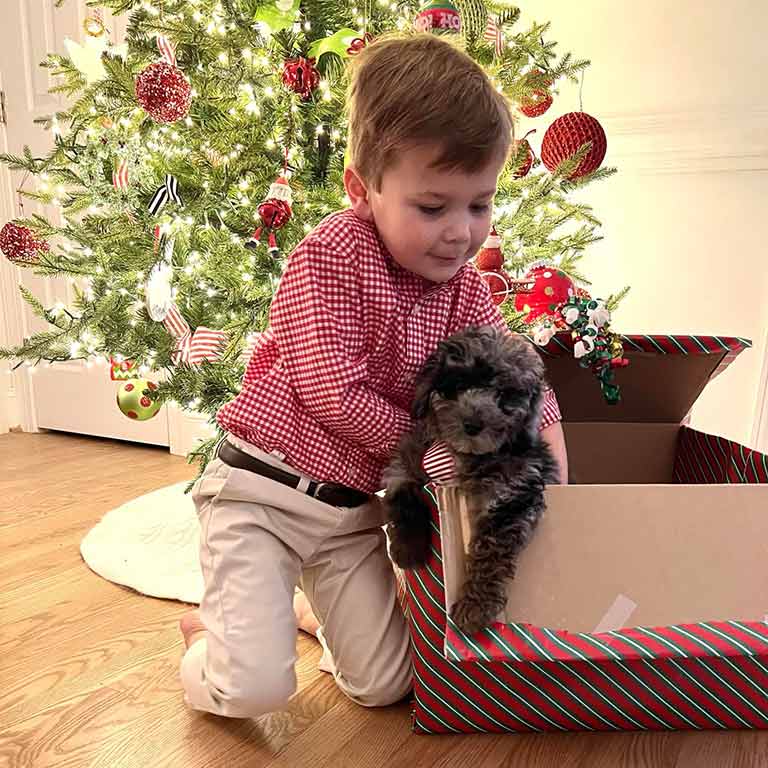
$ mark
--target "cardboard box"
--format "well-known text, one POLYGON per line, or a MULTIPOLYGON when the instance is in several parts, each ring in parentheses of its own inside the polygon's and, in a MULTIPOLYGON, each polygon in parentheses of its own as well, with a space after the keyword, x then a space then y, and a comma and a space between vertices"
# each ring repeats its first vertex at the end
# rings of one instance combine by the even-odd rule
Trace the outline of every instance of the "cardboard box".
POLYGON ((570 354, 569 336, 558 336, 544 354, 563 414, 573 485, 547 489, 548 510, 520 561, 516 580, 509 586, 507 607, 497 624, 470 637, 446 620, 445 608, 460 596, 464 578, 464 555, 470 534, 472 501, 451 484, 429 486, 434 502, 434 556, 427 567, 407 573, 415 668, 414 729, 421 732, 768 728, 768 458, 736 444, 680 426, 702 389, 749 343, 740 339, 632 336, 623 338, 631 366, 616 375, 623 392, 620 406, 607 406, 591 373, 578 368, 570 354))

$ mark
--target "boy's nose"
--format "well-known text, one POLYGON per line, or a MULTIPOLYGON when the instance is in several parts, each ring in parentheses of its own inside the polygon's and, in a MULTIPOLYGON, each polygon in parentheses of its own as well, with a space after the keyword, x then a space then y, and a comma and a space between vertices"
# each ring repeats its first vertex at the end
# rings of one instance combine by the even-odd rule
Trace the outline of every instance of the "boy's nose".
POLYGON ((471 231, 469 222, 460 219, 452 221, 446 230, 444 235, 446 242, 457 243, 469 243, 471 239, 471 231))

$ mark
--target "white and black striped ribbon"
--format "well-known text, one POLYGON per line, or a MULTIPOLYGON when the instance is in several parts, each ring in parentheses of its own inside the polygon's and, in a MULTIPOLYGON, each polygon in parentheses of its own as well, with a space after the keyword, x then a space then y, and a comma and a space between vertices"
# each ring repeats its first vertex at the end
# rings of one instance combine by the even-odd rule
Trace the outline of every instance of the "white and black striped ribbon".
POLYGON ((148 207, 150 214, 154 215, 158 213, 170 199, 180 205, 183 203, 178 190, 178 182, 176 178, 170 174, 166 174, 165 179, 165 183, 158 188, 151 200, 148 207))

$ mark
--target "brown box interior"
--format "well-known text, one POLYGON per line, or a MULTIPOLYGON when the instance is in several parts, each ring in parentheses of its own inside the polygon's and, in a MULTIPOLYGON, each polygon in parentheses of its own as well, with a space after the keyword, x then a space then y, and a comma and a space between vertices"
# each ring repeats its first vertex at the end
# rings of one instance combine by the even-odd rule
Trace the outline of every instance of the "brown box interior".
POLYGON ((570 484, 613 483, 672 483, 678 427, 691 408, 725 354, 697 355, 670 355, 627 351, 631 366, 616 371, 616 380, 621 388, 621 402, 613 406, 607 404, 591 371, 578 367, 570 356, 546 357, 547 375, 557 394, 561 409, 569 460, 569 480, 570 484))

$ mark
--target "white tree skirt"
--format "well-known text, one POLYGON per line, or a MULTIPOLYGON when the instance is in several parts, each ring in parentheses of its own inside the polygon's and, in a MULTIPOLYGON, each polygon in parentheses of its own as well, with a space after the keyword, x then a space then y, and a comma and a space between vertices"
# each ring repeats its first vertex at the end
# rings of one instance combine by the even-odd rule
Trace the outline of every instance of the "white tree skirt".
POLYGON ((199 560, 199 521, 190 495, 183 492, 187 482, 165 487, 134 499, 107 513, 97 525, 83 537, 80 548, 83 559, 94 572, 108 580, 134 589, 149 596, 174 599, 189 603, 199 604, 204 589, 199 560))

